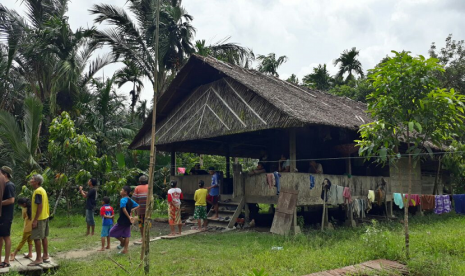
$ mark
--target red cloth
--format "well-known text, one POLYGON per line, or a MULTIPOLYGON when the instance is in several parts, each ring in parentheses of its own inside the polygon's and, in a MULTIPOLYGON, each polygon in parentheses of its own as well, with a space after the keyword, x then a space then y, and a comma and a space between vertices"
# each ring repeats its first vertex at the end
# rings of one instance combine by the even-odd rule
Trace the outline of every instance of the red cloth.
POLYGON ((352 202, 350 188, 348 187, 344 187, 343 195, 344 199, 344 203, 350 203, 352 202))
POLYGON ((111 210, 111 215, 114 215, 114 209, 110 206, 102 206, 100 210, 100 214, 102 217, 107 213, 105 212, 110 212, 111 210))
POLYGON ((183 174, 185 174, 186 170, 186 168, 180 167, 177 168, 178 173, 183 174))
MULTIPOLYGON (((410 199, 409 206, 414 206, 421 205, 421 200, 419 195, 417 194, 410 194, 410 199)), ((404 196, 406 200, 408 198, 408 194, 406 194, 404 196)))

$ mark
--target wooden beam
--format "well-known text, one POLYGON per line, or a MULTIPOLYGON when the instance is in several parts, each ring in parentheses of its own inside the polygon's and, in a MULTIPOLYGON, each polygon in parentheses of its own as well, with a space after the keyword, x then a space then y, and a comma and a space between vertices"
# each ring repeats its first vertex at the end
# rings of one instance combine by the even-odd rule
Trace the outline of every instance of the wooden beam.
POLYGON ((171 153, 171 159, 170 174, 171 176, 175 176, 176 170, 176 154, 175 150, 172 150, 171 153))
POLYGON ((290 157, 289 155, 290 161, 290 172, 295 172, 296 166, 296 158, 297 160, 296 153, 296 131, 295 129, 291 129, 289 135, 290 157))
POLYGON ((231 160, 230 156, 230 152, 228 149, 226 156, 226 178, 229 179, 230 177, 230 160, 231 160))

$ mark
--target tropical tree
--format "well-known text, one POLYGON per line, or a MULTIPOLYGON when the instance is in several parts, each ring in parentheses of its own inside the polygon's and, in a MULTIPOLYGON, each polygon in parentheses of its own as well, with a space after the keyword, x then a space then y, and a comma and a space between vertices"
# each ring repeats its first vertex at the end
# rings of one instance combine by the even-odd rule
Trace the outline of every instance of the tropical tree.
POLYGON ((120 87, 129 82, 132 82, 133 88, 129 93, 131 100, 131 114, 134 114, 134 109, 138 101, 141 90, 144 86, 142 81, 142 77, 143 77, 142 73, 137 66, 133 63, 129 61, 124 61, 125 67, 115 72, 115 84, 117 84, 119 89, 120 87))
POLYGON ((309 75, 304 76, 303 81, 304 85, 308 86, 312 88, 324 91, 330 89, 333 84, 333 80, 331 76, 330 76, 325 64, 321 65, 320 63, 318 66, 313 68, 313 73, 307 74, 309 75))
POLYGON ((339 65, 339 69, 336 78, 343 78, 344 74, 348 74, 345 80, 346 84, 349 80, 355 79, 354 74, 358 74, 360 77, 364 77, 364 73, 363 71, 361 62, 357 59, 359 55, 359 51, 354 47, 349 50, 344 50, 344 52, 334 61, 334 65, 337 66, 339 65))
POLYGON ((287 81, 294 84, 298 85, 299 84, 299 80, 295 74, 293 74, 285 81, 287 81))
MULTIPOLYGON (((392 52, 396 55, 372 70, 369 78, 373 83, 374 90, 368 97, 368 112, 375 121, 362 126, 360 130, 361 140, 357 141, 360 148, 358 153, 367 157, 378 156, 378 161, 384 164, 389 163, 395 165, 404 154, 408 155, 408 186, 405 207, 410 201, 410 196, 412 188, 412 170, 425 151, 432 155, 432 150, 429 143, 439 148, 463 134, 464 108, 464 97, 453 90, 438 88, 438 81, 435 77, 436 73, 444 70, 438 63, 437 59, 432 58, 426 59, 422 56, 416 57, 410 56, 409 52, 392 52)), ((408 220, 408 208, 405 208, 404 215, 405 241, 406 257, 410 258, 408 220)))
POLYGON ((205 40, 197 40, 195 46, 197 54, 204 56, 211 56, 219 60, 236 65, 246 68, 249 68, 254 60, 255 60, 255 56, 252 50, 248 48, 240 46, 239 44, 235 43, 228 42, 231 37, 227 37, 219 41, 214 44, 207 46, 205 40))
POLYGON ((18 118, 4 110, 0 110, 0 152, 2 156, 2 164, 12 167, 16 175, 21 176, 27 175, 34 170, 40 170, 39 160, 40 158, 39 146, 40 132, 42 121, 42 114, 43 106, 39 99, 33 95, 29 94, 24 100, 22 119, 18 122, 18 118))
POLYGON ((365 78, 360 78, 353 80, 349 81, 347 84, 337 85, 330 89, 328 93, 335 95, 349 98, 357 101, 366 102, 367 96, 373 92, 373 88, 370 82, 365 78))
POLYGON ((275 53, 271 53, 266 56, 262 55, 260 55, 256 58, 261 62, 258 66, 258 71, 262 72, 262 73, 274 76, 279 77, 279 74, 277 73, 277 69, 284 63, 289 59, 285 56, 281 56, 276 59, 276 57, 275 53))

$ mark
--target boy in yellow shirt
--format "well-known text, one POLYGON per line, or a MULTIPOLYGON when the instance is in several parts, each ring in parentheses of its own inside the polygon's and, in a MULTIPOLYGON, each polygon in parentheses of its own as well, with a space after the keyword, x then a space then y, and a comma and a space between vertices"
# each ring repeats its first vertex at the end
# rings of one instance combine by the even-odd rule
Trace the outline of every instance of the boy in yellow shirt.
POLYGON ((198 229, 201 230, 205 231, 207 228, 207 204, 206 200, 208 192, 208 190, 204 188, 204 181, 200 179, 199 184, 199 189, 196 190, 194 196, 195 203, 194 218, 198 220, 198 229), (203 222, 204 227, 202 229, 202 219, 204 223, 203 222))

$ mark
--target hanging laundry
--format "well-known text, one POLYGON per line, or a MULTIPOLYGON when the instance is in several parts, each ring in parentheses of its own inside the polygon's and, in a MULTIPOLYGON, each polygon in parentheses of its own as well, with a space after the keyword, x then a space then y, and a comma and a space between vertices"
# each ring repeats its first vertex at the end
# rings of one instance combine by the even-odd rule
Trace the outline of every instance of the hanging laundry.
POLYGON ((420 202, 421 202, 421 206, 422 210, 427 211, 429 211, 434 210, 435 206, 435 197, 432 195, 421 195, 420 202))
POLYGON ((434 212, 437 214, 441 214, 450 212, 451 208, 451 204, 449 195, 435 195, 435 207, 434 212))
MULTIPOLYGON (((410 198, 409 207, 414 206, 414 207, 421 204, 421 200, 419 195, 417 194, 410 194, 410 198)), ((404 194, 405 199, 409 198, 408 197, 408 194, 404 194)))
POLYGON ((328 202, 329 194, 330 189, 332 185, 331 186, 331 181, 329 179, 325 178, 324 182, 321 184, 322 186, 321 199, 326 201, 327 202, 328 202), (325 186, 325 181, 327 181, 326 188, 326 199, 324 198, 325 186))
POLYGON ((277 172, 275 172, 273 173, 275 180, 275 185, 277 188, 277 195, 279 195, 280 191, 280 179, 281 175, 277 172))
POLYGON ((393 195, 394 203, 401 209, 403 209, 404 205, 402 194, 398 193, 394 193, 393 195))
POLYGON ((385 202, 386 196, 385 192, 382 188, 378 188, 375 192, 375 201, 379 207, 380 205, 381 207, 381 204, 385 202))
POLYGON ((348 204, 352 203, 352 201, 350 189, 349 187, 345 187, 343 192, 344 202, 344 203, 348 204))
POLYGON ((332 185, 328 192, 328 194, 327 203, 331 205, 337 205, 337 185, 332 185))
POLYGON ((309 180, 310 178, 310 189, 313 189, 315 185, 315 179, 313 175, 310 175, 309 180))
POLYGON ((343 198, 344 187, 342 186, 336 185, 336 204, 344 204, 344 196, 343 198))
POLYGON ((458 195, 453 195, 453 197, 455 208, 455 212, 458 214, 465 214, 465 196, 464 194, 460 194, 458 195))
POLYGON ((368 200, 370 203, 375 201, 375 194, 373 190, 369 190, 368 193, 368 200))

